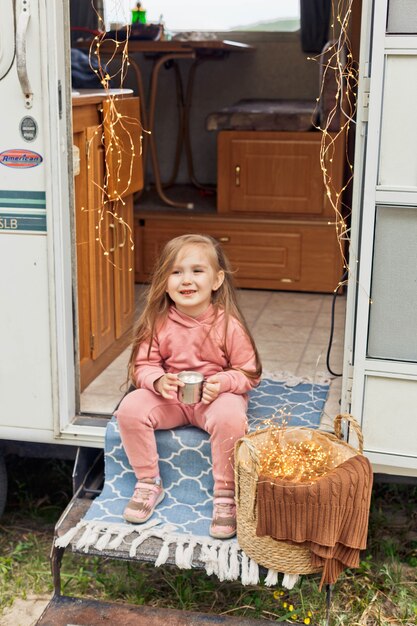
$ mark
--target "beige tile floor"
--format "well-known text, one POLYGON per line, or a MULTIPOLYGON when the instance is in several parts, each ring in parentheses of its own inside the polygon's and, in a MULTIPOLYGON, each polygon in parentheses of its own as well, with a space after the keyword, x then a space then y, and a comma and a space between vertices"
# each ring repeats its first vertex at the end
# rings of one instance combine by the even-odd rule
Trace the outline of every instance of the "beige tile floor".
MULTIPOLYGON (((330 379, 330 390, 322 421, 322 427, 328 429, 339 410, 341 383, 341 377, 334 377, 328 371, 326 365, 327 348, 330 334, 332 295, 252 290, 239 290, 238 296, 241 307, 255 340, 262 360, 264 372, 276 374, 284 372, 285 377, 294 377, 307 378, 317 383, 330 379)), ((129 350, 126 350, 94 381, 84 391, 81 398, 81 409, 83 413, 104 414, 111 414, 122 395, 126 378, 129 350)), ((340 373, 342 368, 346 296, 338 296, 336 301, 334 333, 330 363, 333 372, 340 373)), ((137 285, 137 313, 141 309, 144 291, 143 286, 137 285)))

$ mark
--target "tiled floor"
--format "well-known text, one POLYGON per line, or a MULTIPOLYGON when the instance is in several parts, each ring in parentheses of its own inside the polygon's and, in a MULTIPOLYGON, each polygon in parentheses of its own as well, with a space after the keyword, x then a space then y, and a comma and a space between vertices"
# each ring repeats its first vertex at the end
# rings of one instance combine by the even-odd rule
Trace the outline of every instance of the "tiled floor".
MULTIPOLYGON (((322 422, 323 428, 328 428, 339 410, 341 378, 332 376, 326 368, 326 358, 331 326, 332 295, 250 290, 239 290, 239 301, 260 353, 265 373, 277 374, 284 372, 286 377, 292 376, 306 378, 317 383, 330 379, 330 391, 322 422)), ((103 414, 111 413, 122 395, 126 378, 129 350, 125 350, 83 393, 81 399, 81 410, 86 413, 103 414)), ((342 367, 346 296, 338 296, 336 300, 334 331, 330 362, 332 372, 341 373, 342 367)), ((140 311, 144 288, 137 285, 137 311, 140 311)))

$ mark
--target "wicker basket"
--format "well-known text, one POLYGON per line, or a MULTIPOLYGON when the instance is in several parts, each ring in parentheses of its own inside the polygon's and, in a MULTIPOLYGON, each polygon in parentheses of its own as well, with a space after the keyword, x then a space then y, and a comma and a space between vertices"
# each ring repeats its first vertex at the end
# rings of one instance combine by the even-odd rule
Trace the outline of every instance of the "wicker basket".
MULTIPOLYGON (((307 574, 319 572, 321 568, 312 568, 309 548, 277 540, 270 537, 260 537, 256 536, 257 516, 256 495, 259 463, 258 458, 257 447, 266 443, 273 429, 267 428, 250 434, 237 442, 235 449, 235 476, 237 511, 237 536, 239 544, 246 554, 260 565, 264 567, 288 574, 307 574)), ((338 461, 335 466, 363 451, 363 441, 361 429, 356 420, 350 414, 343 414, 336 417, 334 421, 334 435, 320 431, 320 435, 326 438, 331 444, 337 454, 338 461), (350 424, 355 432, 358 440, 358 450, 341 440, 341 425, 342 419, 346 419, 350 424)), ((285 429, 290 437, 292 433, 304 431, 306 435, 318 432, 311 429, 302 427, 285 429)))

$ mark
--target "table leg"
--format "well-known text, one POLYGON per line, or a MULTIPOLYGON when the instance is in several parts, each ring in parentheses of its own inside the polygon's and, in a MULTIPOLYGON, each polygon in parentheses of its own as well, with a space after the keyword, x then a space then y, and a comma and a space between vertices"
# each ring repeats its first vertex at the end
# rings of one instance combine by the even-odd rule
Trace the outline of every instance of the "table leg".
MULTIPOLYGON (((132 58, 129 58, 129 62, 134 71, 137 85, 138 93, 140 100, 140 120, 144 131, 148 131, 149 130, 148 123, 148 117, 147 113, 145 93, 143 85, 142 75, 139 64, 132 58)), ((144 132, 142 142, 142 154, 143 172, 145 176, 146 168, 148 151, 149 137, 149 133, 144 132)), ((139 198, 143 192, 143 189, 135 194, 135 198, 139 198)))
POLYGON ((170 206, 181 208, 194 209, 193 203, 186 203, 176 202, 167 197, 163 189, 161 181, 157 151, 154 134, 155 113, 158 82, 160 68, 168 61, 178 59, 195 59, 195 53, 193 52, 177 54, 168 54, 161 57, 156 61, 152 70, 150 91, 148 113, 149 111, 149 129, 152 133, 149 137, 149 143, 155 180, 155 184, 157 192, 162 201, 170 206))
POLYGON ((199 182, 194 171, 190 131, 190 118, 196 69, 201 62, 212 59, 210 56, 205 58, 197 58, 192 65, 188 73, 185 98, 184 93, 183 84, 179 68, 176 62, 173 66, 175 71, 177 98, 177 102, 179 110, 179 122, 173 169, 170 178, 161 185, 166 189, 175 183, 178 173, 183 145, 185 151, 188 173, 190 180, 196 188, 214 193, 215 189, 215 185, 206 185, 199 182))
POLYGON ((174 163, 170 178, 165 182, 163 183, 163 187, 167 188, 173 185, 177 179, 183 145, 184 133, 184 109, 185 105, 184 92, 180 69, 177 63, 173 63, 175 74, 176 87, 178 112, 178 129, 175 152, 174 163))
POLYGON ((204 185, 197 180, 194 170, 190 132, 190 113, 192 101, 195 75, 197 68, 203 61, 210 59, 210 57, 196 58, 189 71, 187 82, 185 104, 183 114, 183 135, 188 171, 189 177, 194 186, 202 190, 213 191, 215 186, 204 185))

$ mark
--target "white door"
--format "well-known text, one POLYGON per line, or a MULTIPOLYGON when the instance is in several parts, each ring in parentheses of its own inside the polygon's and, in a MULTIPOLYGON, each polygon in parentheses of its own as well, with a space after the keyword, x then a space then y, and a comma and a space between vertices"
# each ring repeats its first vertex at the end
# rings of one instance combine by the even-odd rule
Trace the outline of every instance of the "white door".
POLYGON ((365 451, 377 472, 417 476, 417 148, 417 4, 398 0, 364 0, 363 9, 355 165, 352 234, 349 265, 350 270, 342 411, 349 411, 360 421, 365 441, 365 451))

